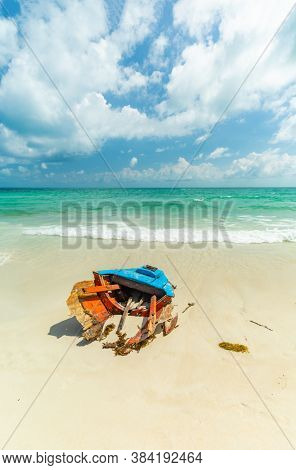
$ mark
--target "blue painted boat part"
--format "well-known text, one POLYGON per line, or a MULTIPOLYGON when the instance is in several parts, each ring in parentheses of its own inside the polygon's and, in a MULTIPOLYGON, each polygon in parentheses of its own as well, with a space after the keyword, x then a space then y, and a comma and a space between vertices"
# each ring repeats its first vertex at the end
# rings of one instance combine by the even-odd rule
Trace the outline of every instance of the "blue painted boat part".
POLYGON ((127 286, 153 295, 154 293, 158 296, 166 295, 170 297, 174 297, 174 289, 163 271, 157 268, 148 265, 135 268, 96 271, 99 275, 108 275, 112 276, 113 281, 127 286))

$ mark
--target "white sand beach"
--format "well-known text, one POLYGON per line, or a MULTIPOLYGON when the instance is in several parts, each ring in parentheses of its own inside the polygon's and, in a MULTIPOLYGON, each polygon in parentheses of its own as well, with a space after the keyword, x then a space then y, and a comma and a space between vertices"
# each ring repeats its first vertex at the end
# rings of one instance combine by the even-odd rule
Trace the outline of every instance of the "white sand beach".
POLYGON ((27 244, 0 267, 1 331, 0 365, 1 371, 1 411, 0 440, 7 449, 286 449, 296 445, 296 413, 295 404, 296 382, 296 295, 295 291, 296 256, 294 244, 235 245, 232 249, 221 246, 193 250, 189 246, 176 250, 159 245, 153 250, 144 245, 134 250, 118 246, 112 250, 96 248, 87 249, 85 239, 78 250, 60 250, 61 238, 28 238, 27 244), (167 337, 159 336, 149 347, 125 357, 115 357, 110 350, 103 350, 99 341, 80 347, 76 320, 68 317, 66 299, 74 282, 91 278, 92 269, 136 265, 147 263, 162 267, 177 286, 175 311, 182 311, 189 301, 196 304, 179 317, 179 327, 167 337), (222 340, 248 345, 249 353, 232 353, 217 347, 222 340), (254 324, 250 320, 268 326, 272 331, 254 324))

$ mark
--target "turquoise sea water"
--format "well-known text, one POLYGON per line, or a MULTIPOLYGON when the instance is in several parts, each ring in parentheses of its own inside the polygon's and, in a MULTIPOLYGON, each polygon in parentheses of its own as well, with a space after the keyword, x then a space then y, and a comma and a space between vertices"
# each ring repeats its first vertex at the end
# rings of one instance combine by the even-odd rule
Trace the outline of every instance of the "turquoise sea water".
POLYGON ((225 233, 232 243, 272 243, 289 241, 296 242, 296 188, 236 188, 195 189, 129 189, 125 191, 118 189, 0 189, 0 246, 2 253, 8 233, 17 228, 22 237, 69 236, 74 237, 111 238, 132 240, 137 239, 141 240, 198 242, 204 239, 222 241, 225 233))

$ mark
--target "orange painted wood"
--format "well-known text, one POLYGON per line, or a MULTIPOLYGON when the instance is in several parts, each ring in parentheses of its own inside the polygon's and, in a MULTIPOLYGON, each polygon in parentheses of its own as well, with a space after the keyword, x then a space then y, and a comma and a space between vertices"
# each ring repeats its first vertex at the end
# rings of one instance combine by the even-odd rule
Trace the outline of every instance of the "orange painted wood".
POLYGON ((82 290, 86 293, 98 293, 111 291, 120 289, 120 286, 117 284, 113 284, 115 285, 108 284, 110 285, 92 286, 84 289, 82 290))
MULTIPOLYGON (((163 307, 170 303, 172 299, 171 298, 171 297, 165 295, 156 302, 156 307, 157 317, 159 316, 158 313, 160 314, 163 307)), ((129 314, 132 316, 149 317, 149 309, 145 308, 138 308, 134 310, 129 314)))
POLYGON ((94 300, 89 300, 89 299, 82 301, 83 308, 92 316, 99 322, 103 322, 105 321, 111 316, 101 301, 97 298, 94 300))
POLYGON ((156 316, 156 297, 154 294, 151 298, 149 312, 148 324, 147 327, 149 335, 150 335, 154 332, 155 328, 156 316))
POLYGON ((159 300, 156 305, 156 310, 157 312, 163 308, 165 306, 172 301, 172 298, 169 296, 165 295, 160 299, 159 300))
POLYGON ((149 313, 150 318, 151 317, 156 315, 156 297, 154 294, 151 298, 149 313))
MULTIPOLYGON (((116 301, 117 300, 110 295, 109 295, 108 291, 106 291, 99 294, 102 301, 104 305, 109 312, 113 314, 122 314, 124 310, 124 307, 116 301)), ((104 277, 96 273, 94 273, 94 278, 96 287, 97 286, 102 286, 106 287, 111 285, 107 283, 104 277)))
POLYGON ((132 337, 128 340, 126 344, 131 346, 132 345, 139 343, 142 339, 142 332, 143 331, 139 330, 136 335, 132 337))
MULTIPOLYGON (((125 308, 121 304, 117 302, 115 298, 108 294, 108 292, 103 292, 98 294, 99 295, 107 310, 115 314, 122 314, 125 308)), ((172 301, 171 297, 165 295, 156 302, 156 307, 157 317, 159 317, 161 312, 162 308, 168 304, 172 301)), ((110 286, 109 281, 104 277, 93 271, 95 286, 110 286)), ((129 313, 130 316, 149 317, 149 308, 136 308, 129 313)))

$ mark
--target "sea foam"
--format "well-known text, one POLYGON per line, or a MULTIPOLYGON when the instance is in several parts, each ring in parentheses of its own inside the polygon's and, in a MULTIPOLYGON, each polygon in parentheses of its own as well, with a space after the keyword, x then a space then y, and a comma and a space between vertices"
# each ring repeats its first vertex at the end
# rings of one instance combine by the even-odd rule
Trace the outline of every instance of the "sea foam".
POLYGON ((262 230, 232 230, 226 231, 207 229, 175 229, 177 228, 167 229, 159 228, 154 230, 141 226, 137 227, 127 225, 122 223, 112 224, 102 225, 88 227, 83 225, 75 227, 66 228, 59 225, 32 227, 27 227, 22 230, 25 235, 38 236, 53 236, 75 238, 87 238, 107 240, 122 240, 133 241, 177 243, 228 242, 236 244, 269 243, 296 242, 296 229, 275 229, 277 228, 262 230))

